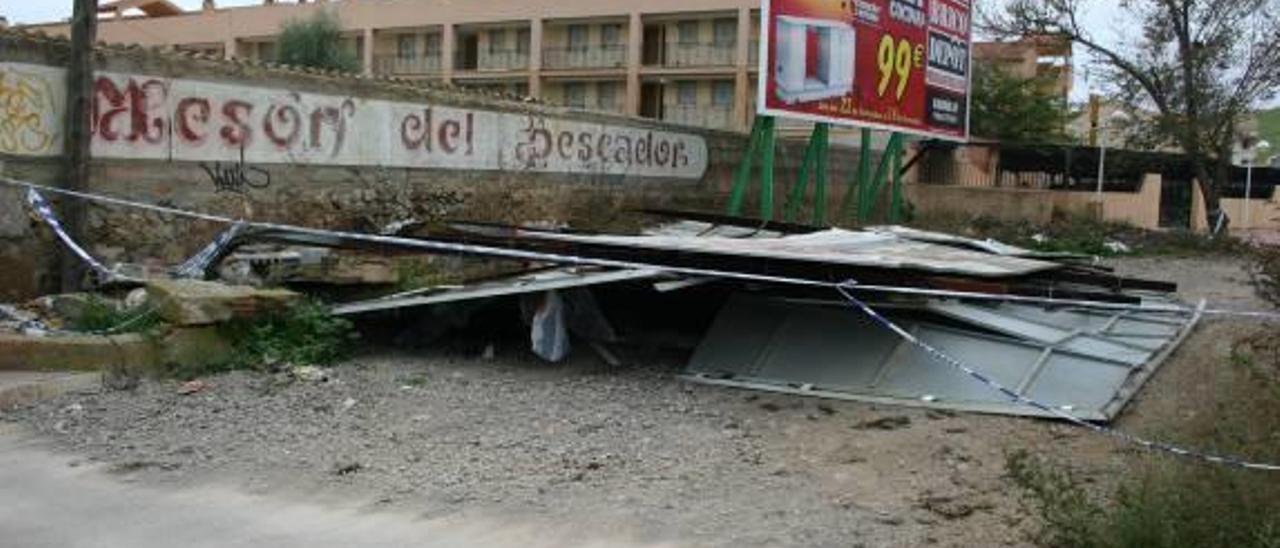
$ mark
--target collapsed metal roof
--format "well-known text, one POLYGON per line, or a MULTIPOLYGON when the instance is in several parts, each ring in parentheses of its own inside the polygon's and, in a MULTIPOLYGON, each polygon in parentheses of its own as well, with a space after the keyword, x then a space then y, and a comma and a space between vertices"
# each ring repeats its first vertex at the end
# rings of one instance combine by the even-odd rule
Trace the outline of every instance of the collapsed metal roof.
MULTIPOLYGON (((936 362, 932 357, 843 303, 821 304, 742 294, 728 301, 688 364, 686 378, 703 383, 812 396, 969 411, 1034 416, 1052 416, 1018 402, 936 362)), ((1101 311, 1078 308, 1053 309, 1015 304, 978 305, 932 299, 919 307, 898 308, 888 315, 910 332, 1020 394, 1092 421, 1110 421, 1199 320, 1196 313, 1145 310, 1101 311)))
MULTIPOLYGON (((1087 420, 1110 421, 1197 322, 1199 313, 1171 298, 1176 285, 1118 277, 1102 266, 1075 261, 1078 257, 1040 253, 997 242, 899 227, 875 227, 857 231, 774 224, 754 227, 746 220, 707 220, 663 224, 638 235, 580 234, 477 223, 453 224, 451 233, 435 234, 423 241, 448 243, 444 248, 481 256, 512 256, 506 250, 526 251, 538 258, 526 273, 455 287, 432 288, 339 306, 335 312, 346 315, 473 300, 540 293, 540 333, 557 335, 539 355, 562 357, 569 335, 558 292, 652 279, 658 292, 679 291, 711 281, 734 292, 708 328, 684 372, 687 378, 704 383, 825 397, 1018 415, 1046 415, 943 365, 838 298, 822 282, 853 280, 883 284, 849 286, 911 333, 1017 393, 1087 420), (763 281, 738 274, 769 275, 763 281)), ((317 245, 374 245, 344 237, 324 238, 268 232, 257 236, 317 245)), ((416 240, 382 240, 376 249, 414 248, 416 240)), ((605 342, 586 339, 597 348, 605 342)))
POLYGON ((604 244, 665 251, 689 251, 709 254, 789 260, 850 266, 916 270, 981 277, 1005 277, 1025 275, 1059 268, 1055 263, 1007 255, 996 255, 950 246, 939 245, 901 236, 891 231, 853 231, 834 228, 818 232, 774 238, 748 238, 719 236, 655 235, 636 236, 584 235, 530 231, 517 233, 528 238, 590 244, 604 244))

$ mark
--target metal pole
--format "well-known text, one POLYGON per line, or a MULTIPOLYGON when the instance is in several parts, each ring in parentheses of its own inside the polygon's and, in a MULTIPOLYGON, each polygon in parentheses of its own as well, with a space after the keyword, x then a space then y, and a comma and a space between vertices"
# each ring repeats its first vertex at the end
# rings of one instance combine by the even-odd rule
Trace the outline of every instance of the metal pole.
MULTIPOLYGON (((66 188, 82 192, 88 188, 91 153, 90 119, 94 77, 94 46, 96 42, 98 9, 98 0, 74 0, 73 14, 71 28, 71 46, 67 82, 67 106, 65 154, 67 162, 66 188)), ((85 266, 75 254, 64 248, 59 257, 62 291, 78 291, 84 281, 85 266)), ((67 230, 73 240, 83 242, 86 211, 84 203, 77 200, 64 201, 64 219, 67 230)))
POLYGON ((1106 139, 1105 126, 1099 126, 1098 137, 1100 148, 1100 153, 1098 165, 1097 183, 1095 197, 1096 201, 1101 204, 1103 200, 1105 169, 1106 151, 1107 144, 1106 139))
POLYGON ((1246 179, 1244 203, 1244 211, 1242 217, 1242 228, 1246 229, 1250 228, 1250 204, 1253 166, 1256 156, 1256 150, 1253 156, 1247 157, 1246 179))

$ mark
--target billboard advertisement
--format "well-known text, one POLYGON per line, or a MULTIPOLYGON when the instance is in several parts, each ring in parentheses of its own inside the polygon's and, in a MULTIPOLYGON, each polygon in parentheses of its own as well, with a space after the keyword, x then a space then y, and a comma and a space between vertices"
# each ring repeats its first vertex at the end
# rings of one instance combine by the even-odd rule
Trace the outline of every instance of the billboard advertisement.
POLYGON ((895 131, 951 140, 967 140, 970 78, 972 5, 970 0, 763 0, 759 110, 765 115, 895 131))

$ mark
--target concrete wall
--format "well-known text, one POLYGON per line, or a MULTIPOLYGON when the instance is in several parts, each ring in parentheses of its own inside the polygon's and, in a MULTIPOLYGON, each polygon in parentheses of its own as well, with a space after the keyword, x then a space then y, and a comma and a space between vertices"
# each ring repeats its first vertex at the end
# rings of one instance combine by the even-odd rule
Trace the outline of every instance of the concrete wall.
MULTIPOLYGON (((907 184, 905 193, 918 215, 962 215, 970 217, 986 217, 1013 222, 1024 221, 1036 224, 1046 224, 1059 215, 1078 215, 1095 216, 1100 213, 1095 193, 1040 189, 924 184, 907 184)), ((1126 223, 1142 228, 1159 229, 1161 194, 1161 176, 1153 174, 1147 176, 1138 192, 1103 192, 1101 212, 1105 220, 1126 223)))
MULTIPOLYGON (((389 81, 274 70, 251 64, 172 56, 138 48, 104 48, 97 55, 104 75, 98 90, 91 190, 119 197, 242 218, 369 232, 402 219, 436 220, 447 217, 512 222, 538 221, 567 222, 579 227, 627 228, 640 222, 625 210, 638 207, 721 208, 746 141, 744 135, 657 124, 650 121, 521 102, 447 88, 427 88, 389 81), (607 163, 579 156, 587 129, 598 148, 600 135, 610 134, 617 147, 623 134, 665 136, 684 143, 688 162, 677 170, 613 169, 607 163), (474 114, 473 156, 444 160, 438 139, 430 151, 421 142, 405 145, 405 135, 421 137, 411 119, 433 108, 436 139, 446 136, 458 154, 466 130, 457 113, 474 114), (521 165, 519 146, 551 152, 541 164, 521 165), (387 156, 388 150, 408 146, 423 161, 406 163, 387 156), (227 105, 240 99, 255 106, 250 114, 239 105, 228 115, 227 105), (248 137, 243 165, 233 141, 248 137), (362 114, 380 111, 381 122, 356 121, 362 114), (484 132, 499 142, 479 146, 484 132), (481 131, 481 118, 499 122, 481 131), (460 121, 440 133, 446 120, 460 121), (397 116, 396 104, 409 109, 397 116)), ((68 56, 65 41, 0 32, 0 65, 9 84, 21 75, 29 85, 6 87, 7 101, 29 111, 8 125, 0 138, 0 156, 6 176, 57 186, 63 175, 59 67, 68 56)), ((104 261, 173 265, 205 245, 222 227, 97 205, 90 207, 85 246, 104 261)), ((55 289, 54 243, 48 230, 28 217, 18 192, 0 189, 0 300, 20 298, 55 289)), ((803 155, 803 141, 780 145, 777 173, 794 173, 803 155)), ((856 153, 837 149, 832 156, 832 179, 848 181, 856 153)), ((778 196, 791 181, 780 175, 778 196)))

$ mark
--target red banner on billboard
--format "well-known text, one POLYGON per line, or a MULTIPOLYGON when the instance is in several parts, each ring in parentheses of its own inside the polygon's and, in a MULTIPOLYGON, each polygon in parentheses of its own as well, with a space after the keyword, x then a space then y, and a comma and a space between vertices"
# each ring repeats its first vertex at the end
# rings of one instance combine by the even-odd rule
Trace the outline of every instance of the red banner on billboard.
POLYGON ((967 139, 971 53, 971 0, 764 0, 759 103, 761 113, 773 116, 898 131, 953 140, 967 139))

